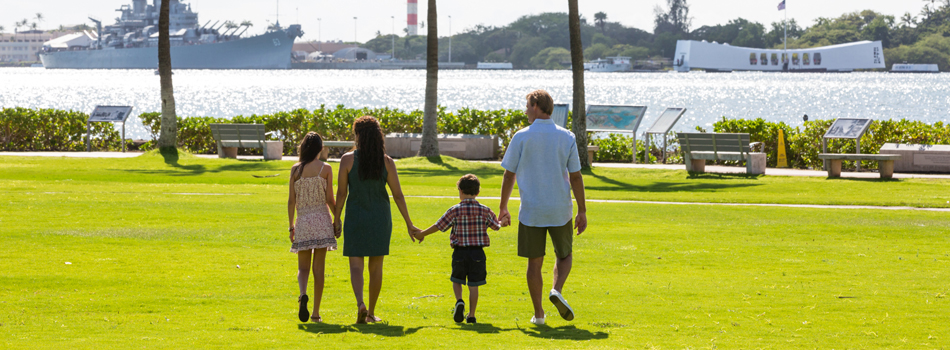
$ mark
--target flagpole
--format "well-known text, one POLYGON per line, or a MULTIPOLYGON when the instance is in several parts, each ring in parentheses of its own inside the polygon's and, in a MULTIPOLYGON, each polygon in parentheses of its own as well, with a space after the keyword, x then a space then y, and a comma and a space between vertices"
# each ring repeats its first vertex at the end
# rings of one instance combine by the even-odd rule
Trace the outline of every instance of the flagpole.
POLYGON ((786 55, 786 59, 788 59, 787 52, 787 4, 787 0, 782 2, 786 5, 784 6, 783 7, 783 12, 785 13, 785 17, 784 42, 783 41, 784 47, 784 51, 786 55))

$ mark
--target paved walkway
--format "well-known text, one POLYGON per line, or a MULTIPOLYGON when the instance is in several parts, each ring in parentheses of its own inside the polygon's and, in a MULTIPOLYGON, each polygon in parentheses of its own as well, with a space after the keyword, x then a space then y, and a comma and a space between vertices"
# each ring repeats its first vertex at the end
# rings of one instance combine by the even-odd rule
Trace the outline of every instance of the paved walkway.
MULTIPOLYGON (((767 207, 799 208, 818 209, 842 209, 900 210, 923 211, 950 212, 950 208, 927 208, 903 206, 876 206, 854 205, 822 205, 800 204, 751 203, 721 203, 699 202, 683 202, 653 201, 613 200, 585 199, 586 203, 613 203, 636 204, 675 205, 695 205, 718 206, 734 206, 767 207)), ((407 195, 404 197, 413 198, 450 199, 458 200, 458 196, 419 196, 407 195)), ((497 200, 501 197, 479 196, 478 199, 497 200)), ((511 197, 510 200, 520 200, 520 197, 511 197)))
MULTIPOLYGON (((139 152, 9 152, 0 152, 0 156, 25 156, 58 157, 99 158, 129 158, 144 154, 139 152)), ((614 168, 681 170, 685 170, 685 164, 647 164, 615 163, 594 163, 593 167, 614 168)), ((766 175, 775 176, 795 176, 818 177, 827 177, 827 172, 820 170, 809 170, 782 168, 766 168, 766 175)), ((738 167, 706 165, 706 173, 745 174, 745 167, 738 167)), ((894 172, 894 178, 919 178, 950 179, 950 174, 926 174, 898 173, 894 172)), ((874 179, 879 177, 878 172, 869 171, 865 172, 842 172, 841 177, 846 178, 867 178, 874 179)), ((260 160, 263 156, 247 156, 239 155, 238 159, 260 160)), ((284 156, 282 160, 293 161, 299 160, 297 156, 284 156)), ((200 154, 196 157, 207 158, 218 158, 217 155, 200 154)), ((494 164, 500 164, 500 161, 483 161, 483 163, 494 164)), ((338 159, 330 159, 329 162, 338 162, 338 159)))

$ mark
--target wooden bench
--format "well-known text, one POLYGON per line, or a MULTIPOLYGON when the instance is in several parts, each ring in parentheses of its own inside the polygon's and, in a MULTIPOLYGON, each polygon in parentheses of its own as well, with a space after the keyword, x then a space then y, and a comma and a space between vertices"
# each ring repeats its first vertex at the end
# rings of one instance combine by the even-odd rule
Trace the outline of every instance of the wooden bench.
POLYGON ((326 141, 326 139, 323 143, 324 148, 323 149, 318 157, 320 160, 325 161, 328 159, 329 153, 329 148, 332 147, 350 148, 351 149, 355 147, 355 141, 326 141))
POLYGON ((738 133, 677 133, 687 170, 691 172, 705 172, 705 160, 746 161, 746 174, 765 174, 765 153, 751 152, 750 145, 750 134, 738 133))
POLYGON ((218 154, 220 158, 237 158, 237 148, 256 148, 261 149, 265 160, 277 160, 282 159, 283 154, 283 143, 280 141, 267 141, 264 124, 209 124, 212 134, 217 144, 218 154))
POLYGON ((880 178, 885 179, 890 179, 893 177, 894 161, 900 158, 901 154, 837 154, 824 153, 817 155, 820 159, 828 161, 828 178, 836 178, 841 176, 841 165, 843 160, 856 161, 877 161, 879 165, 879 170, 880 178))

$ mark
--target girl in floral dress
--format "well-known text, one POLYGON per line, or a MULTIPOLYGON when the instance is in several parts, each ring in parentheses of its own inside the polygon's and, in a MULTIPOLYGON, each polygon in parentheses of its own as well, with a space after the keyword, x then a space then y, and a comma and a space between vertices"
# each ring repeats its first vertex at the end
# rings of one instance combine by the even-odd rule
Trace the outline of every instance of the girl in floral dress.
POLYGON ((323 142, 320 136, 314 132, 309 132, 299 146, 299 162, 294 165, 291 171, 288 205, 289 229, 289 237, 292 243, 291 252, 296 253, 298 257, 298 271, 297 276, 299 287, 298 305, 299 309, 298 316, 301 322, 305 322, 309 319, 314 322, 322 322, 319 311, 323 291, 326 251, 338 249, 336 239, 340 235, 335 232, 330 210, 335 207, 333 192, 332 169, 317 158, 323 147, 323 142), (313 296, 314 306, 312 316, 308 309, 307 285, 311 269, 314 277, 314 291, 313 296), (297 217, 295 222, 295 212, 297 217))

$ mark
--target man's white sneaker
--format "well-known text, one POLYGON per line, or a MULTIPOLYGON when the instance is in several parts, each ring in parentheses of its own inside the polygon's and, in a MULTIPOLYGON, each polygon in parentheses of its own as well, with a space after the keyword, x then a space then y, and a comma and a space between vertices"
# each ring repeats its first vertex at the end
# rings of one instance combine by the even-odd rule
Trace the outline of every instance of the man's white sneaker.
POLYGON ((561 294, 556 290, 552 289, 549 295, 550 301, 554 304, 562 318, 568 321, 574 320, 574 313, 572 309, 568 304, 561 294))
POLYGON ((544 317, 540 318, 537 318, 534 316, 533 315, 530 321, 532 324, 539 325, 544 325, 545 323, 545 319, 544 317))

